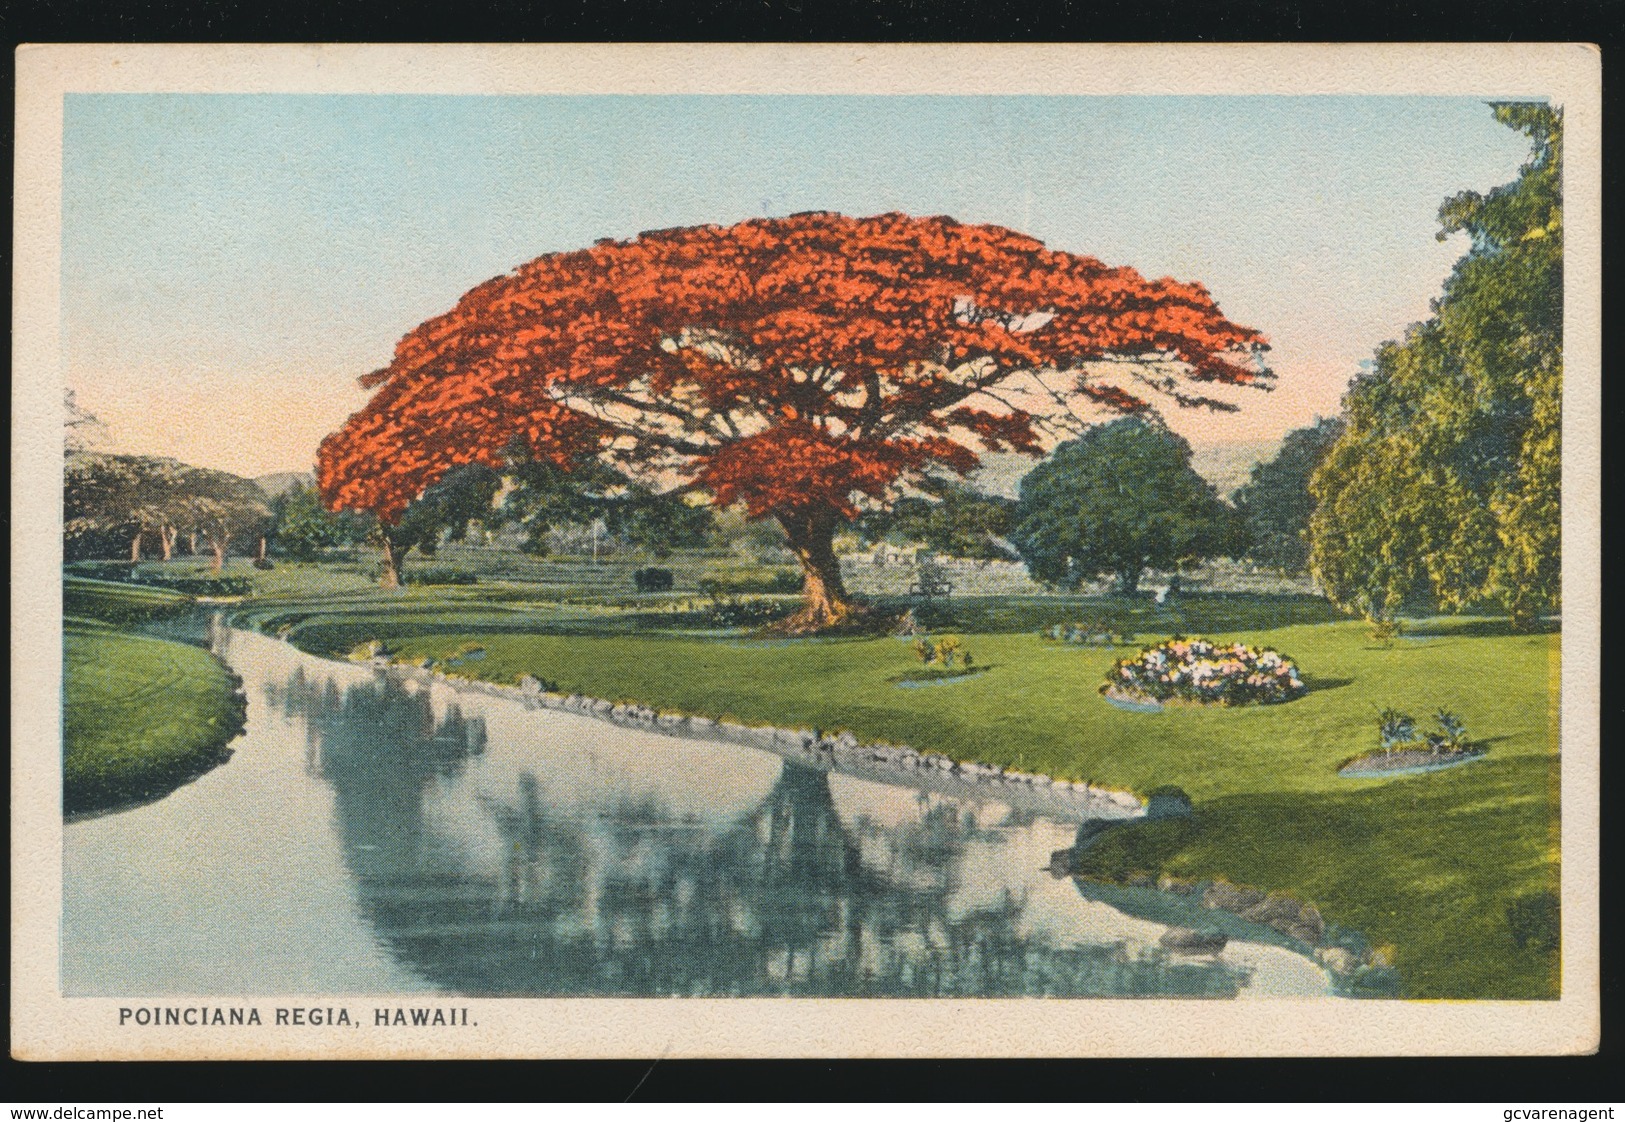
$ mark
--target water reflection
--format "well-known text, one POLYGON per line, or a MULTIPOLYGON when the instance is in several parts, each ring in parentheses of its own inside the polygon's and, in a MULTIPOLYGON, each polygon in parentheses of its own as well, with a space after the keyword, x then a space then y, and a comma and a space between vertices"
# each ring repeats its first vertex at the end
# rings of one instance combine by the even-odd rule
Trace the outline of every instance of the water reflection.
POLYGON ((301 667, 264 687, 266 699, 292 725, 304 725, 305 771, 331 788, 334 828, 363 916, 394 959, 436 988, 472 995, 1234 996, 1250 979, 1236 963, 1169 958, 1152 944, 1092 929, 1076 892, 1039 874, 1036 854, 1059 827, 976 805, 831 774, 736 747, 684 746, 688 763, 648 759, 657 741, 600 724, 583 747, 583 717, 525 712, 516 703, 468 699, 378 676, 344 685, 301 667), (575 740, 549 741, 548 729, 576 728, 575 740), (488 730, 486 716, 514 730, 500 739, 488 730))

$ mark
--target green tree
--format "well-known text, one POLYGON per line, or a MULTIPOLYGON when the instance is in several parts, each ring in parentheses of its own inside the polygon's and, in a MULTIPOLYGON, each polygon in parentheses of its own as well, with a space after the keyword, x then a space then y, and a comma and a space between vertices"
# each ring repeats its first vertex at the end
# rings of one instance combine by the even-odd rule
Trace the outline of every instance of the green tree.
POLYGON ((864 536, 872 540, 884 539, 900 543, 918 542, 943 555, 980 560, 1009 560, 1012 554, 998 540, 1009 535, 1014 501, 987 494, 957 480, 928 474, 919 485, 920 494, 900 498, 890 509, 866 515, 861 526, 864 536))
POLYGON ((434 556, 443 536, 455 541, 464 539, 470 522, 490 517, 503 482, 502 476, 492 468, 476 463, 454 468, 407 506, 394 523, 377 522, 372 533, 372 542, 381 549, 383 565, 380 581, 384 587, 395 588, 401 586, 404 562, 409 551, 415 547, 423 556, 434 556))
POLYGON ((64 462, 64 535, 69 553, 95 552, 113 536, 128 542, 130 562, 141 560, 143 539, 152 534, 160 534, 167 557, 173 538, 169 529, 185 516, 179 484, 187 466, 169 459, 70 450, 64 462))
POLYGON ((264 539, 272 524, 272 513, 263 490, 253 481, 224 471, 186 466, 176 482, 176 501, 181 513, 164 531, 166 559, 177 530, 183 527, 201 535, 212 554, 212 570, 217 573, 223 570, 225 557, 232 541, 244 537, 259 537, 263 553, 264 539))
POLYGON ((1259 563, 1294 572, 1307 571, 1309 551, 1308 529, 1315 502, 1310 492, 1310 478, 1345 427, 1341 418, 1317 418, 1315 424, 1289 432, 1273 459, 1254 465, 1248 482, 1236 492, 1234 499, 1248 556, 1259 563))
POLYGON ((1311 479, 1316 508, 1310 523, 1310 568, 1329 597, 1344 608, 1382 619, 1413 603, 1455 610, 1480 601, 1500 602, 1520 628, 1559 604, 1562 265, 1562 112, 1542 104, 1494 104, 1497 119, 1530 137, 1533 151, 1516 180, 1484 195, 1465 191, 1442 204, 1440 237, 1466 231, 1472 245, 1448 278, 1431 318, 1378 350, 1373 371, 1353 382, 1344 400, 1347 428, 1311 479))
POLYGON ((710 509, 689 504, 681 493, 659 494, 626 478, 609 465, 595 460, 568 472, 549 461, 527 455, 521 446, 508 448, 505 487, 496 517, 501 524, 522 526, 526 532, 524 550, 539 555, 547 553, 546 533, 556 528, 589 525, 601 521, 605 530, 625 544, 646 549, 660 559, 668 556, 676 549, 704 546, 714 521, 710 509))
POLYGON ((307 560, 319 556, 325 549, 356 544, 367 538, 373 519, 350 512, 333 513, 327 510, 314 488, 303 484, 295 484, 272 499, 272 535, 277 552, 290 558, 307 560))
POLYGON ((64 532, 71 549, 74 541, 121 533, 128 542, 131 563, 141 560, 143 539, 155 533, 161 542, 163 558, 168 561, 180 532, 203 536, 214 554, 214 569, 222 569, 225 552, 233 538, 252 532, 265 532, 271 513, 262 491, 252 481, 222 471, 195 467, 172 459, 78 451, 67 454, 64 477, 64 532))
POLYGON ((1187 442, 1156 420, 1128 417, 1089 429, 1082 437, 1061 445, 1022 480, 1010 537, 1035 580, 1069 589, 1106 573, 1116 574, 1122 592, 1136 592, 1141 574, 1146 567, 1168 568, 1195 557, 1214 555, 1224 550, 1232 536, 1233 518, 1212 487, 1191 466, 1191 450, 1187 442))

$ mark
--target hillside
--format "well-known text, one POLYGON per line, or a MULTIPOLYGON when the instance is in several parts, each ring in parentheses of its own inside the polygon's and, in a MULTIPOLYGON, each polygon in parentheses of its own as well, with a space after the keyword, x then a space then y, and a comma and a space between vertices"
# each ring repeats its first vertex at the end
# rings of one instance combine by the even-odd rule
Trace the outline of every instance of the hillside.
POLYGON ((287 472, 275 473, 257 477, 253 480, 269 497, 274 498, 297 486, 315 487, 315 473, 308 472, 287 472))

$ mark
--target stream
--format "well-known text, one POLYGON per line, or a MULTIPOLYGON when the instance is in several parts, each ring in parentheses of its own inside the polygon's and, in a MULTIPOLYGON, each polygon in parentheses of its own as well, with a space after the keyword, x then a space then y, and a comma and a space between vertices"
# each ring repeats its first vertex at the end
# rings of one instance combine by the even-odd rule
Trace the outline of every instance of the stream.
POLYGON ((65 826, 61 979, 67 996, 255 995, 352 993, 493 996, 1241 997, 1327 995, 1327 974, 1305 956, 1266 942, 1231 941, 1218 955, 1180 956, 1157 945, 1166 927, 1123 914, 1046 871, 1052 851, 1072 844, 1080 819, 1010 806, 968 784, 962 792, 858 777, 743 746, 667 736, 526 705, 522 700, 403 679, 379 669, 317 659, 280 640, 210 622, 192 632, 243 678, 249 717, 230 761, 155 803, 65 826))

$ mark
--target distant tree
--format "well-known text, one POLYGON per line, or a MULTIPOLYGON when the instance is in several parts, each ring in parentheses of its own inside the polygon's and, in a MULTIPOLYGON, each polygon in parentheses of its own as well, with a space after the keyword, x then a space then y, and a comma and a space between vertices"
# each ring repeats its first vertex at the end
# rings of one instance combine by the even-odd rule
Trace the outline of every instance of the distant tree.
POLYGON ((709 510, 687 502, 682 494, 661 494, 630 480, 606 463, 591 460, 568 472, 547 459, 529 456, 521 445, 509 445, 503 472, 506 483, 497 512, 498 523, 522 526, 526 530, 525 551, 540 554, 547 552, 547 534, 554 529, 600 523, 607 532, 629 546, 644 548, 660 559, 678 549, 704 545, 713 520, 709 510))
POLYGON ((1212 487, 1191 466, 1191 450, 1187 442, 1155 420, 1129 416, 1088 430, 1082 437, 1061 445, 1023 479, 1010 537, 1035 580, 1069 589, 1105 574, 1116 574, 1121 591, 1133 594, 1145 567, 1170 568, 1194 557, 1215 555, 1224 550, 1232 531, 1233 518, 1212 487))
POLYGON ((81 540, 119 535, 129 543, 129 557, 132 562, 140 561, 144 536, 159 534, 167 558, 174 539, 173 528, 186 514, 180 482, 188 468, 175 460, 79 451, 68 453, 64 466, 64 534, 70 545, 81 540))
MULTIPOLYGON (((262 541, 272 525, 272 512, 263 490, 251 480, 225 472, 207 468, 185 467, 176 481, 176 504, 181 513, 178 519, 204 539, 213 557, 212 570, 217 573, 223 570, 227 550, 234 538, 259 537, 262 541)), ((165 527, 167 559, 177 528, 176 521, 165 527)))
POLYGON ((320 555, 325 549, 356 544, 366 539, 371 530, 373 519, 349 512, 335 513, 328 511, 313 487, 297 482, 271 499, 272 525, 271 535, 277 552, 290 558, 308 560, 320 555))
POLYGON ((1253 467, 1249 481, 1236 492, 1233 500, 1240 520, 1247 556, 1260 563, 1293 572, 1306 572, 1309 558, 1308 532, 1314 501, 1309 489, 1310 477, 1346 427, 1341 418, 1317 418, 1315 424, 1288 432, 1276 456, 1253 467))
POLYGON ((1011 560, 1014 555, 998 540, 1009 536, 1014 501, 985 493, 954 479, 929 474, 918 484, 921 493, 898 499, 889 510, 875 512, 862 519, 861 530, 869 540, 888 540, 898 543, 920 542, 942 555, 981 560, 1011 560))
POLYGON ((679 549, 697 548, 705 544, 714 517, 710 507, 691 505, 681 495, 659 494, 639 485, 631 485, 626 492, 609 502, 605 512, 605 524, 610 531, 632 546, 645 549, 657 558, 666 558, 679 549))
POLYGON ((502 477, 494 470, 482 464, 466 464, 449 472, 408 505, 395 522, 376 521, 372 531, 372 540, 382 551, 383 569, 380 580, 385 587, 394 588, 402 585, 405 557, 415 547, 424 556, 434 556, 443 537, 459 541, 465 537, 469 523, 491 515, 496 497, 503 484, 502 477))
POLYGON ((499 517, 503 525, 522 528, 525 534, 522 550, 535 555, 545 555, 550 551, 549 538, 552 531, 593 523, 599 515, 593 499, 595 492, 615 485, 619 479, 608 468, 594 461, 582 465, 582 470, 573 472, 563 470, 548 459, 530 457, 522 447, 510 445, 506 457, 505 475, 507 482, 499 503, 499 517))
POLYGON ((225 472, 194 467, 172 459, 80 451, 67 454, 64 471, 64 533, 69 540, 90 535, 124 534, 132 563, 141 560, 143 539, 152 534, 159 538, 164 559, 168 560, 182 531, 203 536, 213 552, 217 571, 222 567, 226 550, 234 536, 263 531, 269 525, 270 510, 262 491, 251 481, 225 472))
POLYGON ((105 428, 97 417, 77 404, 75 390, 67 389, 64 396, 65 430, 65 447, 68 452, 88 451, 95 443, 105 428))
POLYGON ((741 504, 716 511, 708 536, 708 544, 713 547, 754 559, 762 564, 776 564, 794 560, 786 536, 778 523, 771 520, 750 520, 745 507, 741 504))
POLYGON ((1559 604, 1562 338, 1562 114, 1545 104, 1495 104, 1497 119, 1531 137, 1532 154, 1515 181, 1483 195, 1466 191, 1441 206, 1441 238, 1458 230, 1470 234, 1472 248, 1457 262, 1429 319, 1378 350, 1373 372, 1354 381, 1344 399, 1347 427, 1310 482, 1317 505, 1310 526, 1310 569, 1333 602, 1373 618, 1386 618, 1409 603, 1457 609, 1486 600, 1500 601, 1518 628, 1559 604))

